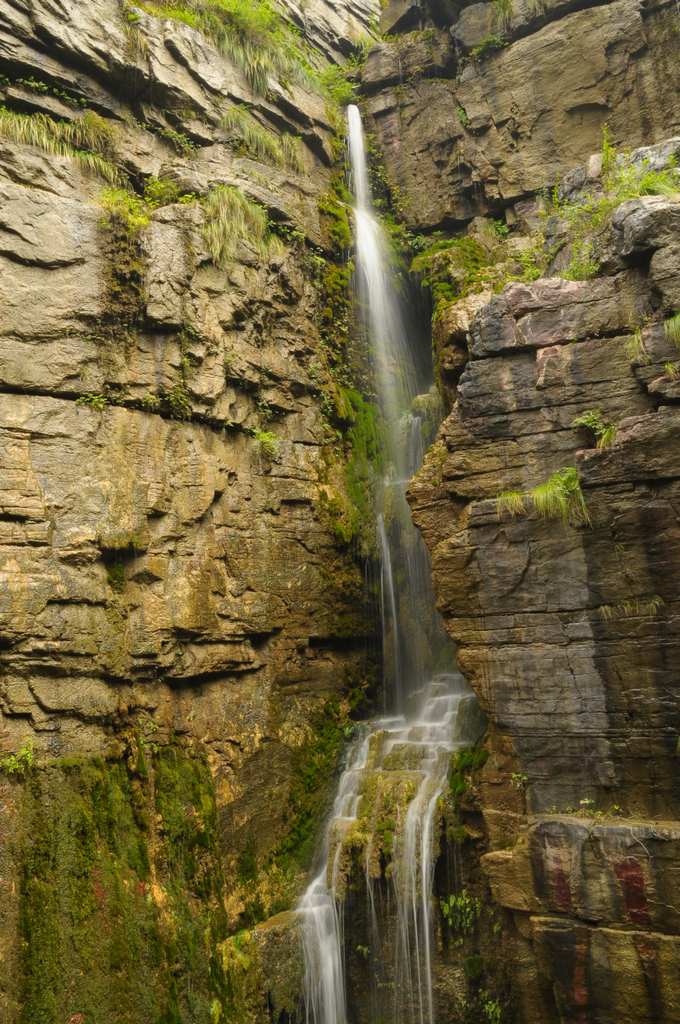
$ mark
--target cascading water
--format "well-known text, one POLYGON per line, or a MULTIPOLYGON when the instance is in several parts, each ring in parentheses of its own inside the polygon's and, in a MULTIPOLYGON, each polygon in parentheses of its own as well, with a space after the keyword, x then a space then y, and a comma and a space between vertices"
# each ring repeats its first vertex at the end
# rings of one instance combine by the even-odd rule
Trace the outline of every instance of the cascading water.
POLYGON ((360 110, 348 107, 348 133, 354 200, 358 300, 368 334, 378 393, 386 428, 386 472, 378 502, 377 533, 382 565, 381 596, 387 716, 368 723, 349 755, 325 834, 317 872, 300 903, 305 963, 305 1004, 307 1024, 344 1024, 367 1017, 402 1024, 436 1024, 432 985, 433 879, 439 844, 437 808, 446 784, 451 753, 475 739, 480 724, 475 701, 455 667, 453 651, 435 607, 427 552, 408 510, 404 488, 422 461, 424 450, 421 409, 428 400, 422 393, 430 383, 419 379, 391 266, 386 238, 373 212, 360 110), (348 1000, 344 917, 350 878, 362 858, 367 902, 362 916, 366 945, 354 944, 368 960, 367 971, 373 982, 362 1013, 348 1000))

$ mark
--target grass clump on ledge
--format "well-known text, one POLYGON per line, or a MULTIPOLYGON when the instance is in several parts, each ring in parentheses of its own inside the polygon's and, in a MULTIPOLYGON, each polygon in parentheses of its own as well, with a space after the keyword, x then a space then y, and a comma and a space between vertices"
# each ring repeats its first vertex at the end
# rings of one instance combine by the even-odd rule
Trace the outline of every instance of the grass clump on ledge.
POLYGON ((551 520, 560 520, 565 523, 588 524, 590 519, 578 478, 577 470, 573 467, 567 467, 557 471, 545 482, 526 492, 516 491, 507 491, 500 494, 497 499, 497 512, 500 517, 506 512, 513 516, 525 515, 533 511, 541 518, 551 520))
POLYGON ((243 152, 252 158, 278 166, 300 171, 302 167, 300 140, 286 132, 279 136, 260 125, 250 112, 243 106, 235 105, 226 112, 221 121, 222 128, 238 135, 243 152))
POLYGON ((223 268, 234 257, 240 242, 249 243, 263 260, 281 250, 281 242, 271 233, 266 210, 246 197, 239 189, 233 186, 218 186, 209 192, 203 201, 203 206, 205 215, 204 238, 212 259, 216 266, 223 268))
POLYGON ((284 86, 291 83, 308 83, 313 76, 307 60, 304 44, 296 30, 288 23, 271 0, 180 0, 176 3, 166 3, 146 0, 138 5, 153 16, 180 21, 199 31, 210 40, 222 54, 242 70, 254 93, 261 95, 266 93, 270 78, 275 78, 284 86))
POLYGON ((115 155, 116 130, 103 118, 91 111, 72 121, 57 121, 42 113, 28 115, 16 112, 0 105, 0 138, 12 143, 32 146, 50 154, 76 159, 88 173, 97 175, 113 185, 122 183, 124 176, 112 160, 115 155))
POLYGON ((605 422, 600 411, 593 409, 585 411, 582 415, 573 420, 572 426, 577 428, 580 427, 591 431, 595 438, 597 449, 603 449, 609 447, 614 443, 616 435, 616 426, 605 422))
POLYGON ((664 328, 665 337, 680 349, 680 312, 676 312, 671 318, 665 321, 664 328))

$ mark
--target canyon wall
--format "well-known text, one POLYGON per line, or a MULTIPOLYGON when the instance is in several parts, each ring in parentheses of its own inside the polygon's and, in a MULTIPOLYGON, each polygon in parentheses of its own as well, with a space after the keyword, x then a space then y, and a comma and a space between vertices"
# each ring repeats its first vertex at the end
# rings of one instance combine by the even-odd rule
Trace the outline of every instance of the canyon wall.
POLYGON ((677 776, 680 528, 678 520, 679 397, 673 317, 680 307, 680 199, 676 193, 625 197, 624 174, 674 167, 679 152, 676 60, 680 21, 674 5, 616 2, 603 4, 430 5, 390 3, 382 22, 394 34, 369 53, 363 80, 365 102, 398 204, 413 232, 431 233, 442 251, 454 231, 470 240, 434 312, 435 347, 450 412, 410 493, 413 512, 430 548, 439 607, 458 646, 459 663, 489 718, 488 759, 467 789, 468 829, 458 836, 467 885, 482 898, 481 917, 500 914, 493 939, 483 924, 474 950, 483 955, 482 983, 496 984, 506 1014, 523 1022, 669 1022, 679 1018, 680 941, 676 902, 680 808, 677 776), (545 513, 546 488, 568 478, 574 502, 545 513), (580 417, 595 414, 611 431, 602 447, 580 417), (574 209, 589 202, 590 225, 574 209))
MULTIPOLYGON (((351 387, 346 333, 328 326, 347 313, 345 258, 328 234, 339 222, 332 189, 339 112, 307 81, 256 88, 250 68, 228 58, 189 24, 112 0, 83 4, 26 1, 0 4, 0 303, 0 539, 0 886, 0 1016, 3 1021, 218 1021, 237 996, 243 954, 227 937, 291 905, 300 887, 351 711, 376 682, 374 609, 346 529, 339 542, 349 472, 358 473, 352 439, 359 399, 351 387), (217 257, 207 238, 208 195, 237 204, 217 257), (50 146, 53 125, 85 125, 91 130, 84 146, 50 146), (282 160, 282 139, 294 152, 282 160)), ((348 55, 375 17, 371 2, 319 3, 290 13, 319 70, 348 55)), ((270 974, 253 996, 259 1011, 274 983, 270 974)), ((277 944, 276 925, 261 941, 277 944)))

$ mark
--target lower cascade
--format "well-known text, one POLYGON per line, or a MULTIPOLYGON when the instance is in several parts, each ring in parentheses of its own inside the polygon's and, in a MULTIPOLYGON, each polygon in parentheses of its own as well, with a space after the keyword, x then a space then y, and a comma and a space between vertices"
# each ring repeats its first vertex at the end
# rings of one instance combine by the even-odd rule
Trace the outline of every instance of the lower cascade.
POLYGON ((366 327, 379 399, 385 423, 387 467, 378 506, 376 529, 381 560, 381 602, 385 680, 385 715, 364 725, 349 752, 323 838, 314 875, 299 904, 305 965, 305 1008, 307 1024, 347 1024, 360 1018, 349 994, 348 947, 365 959, 371 981, 370 992, 362 992, 361 1017, 403 1024, 435 1024, 437 1017, 432 978, 433 944, 433 880, 441 843, 440 810, 452 753, 479 738, 481 716, 475 698, 455 666, 455 654, 436 610, 426 549, 409 515, 405 487, 423 459, 423 421, 418 408, 434 401, 430 380, 418 370, 389 260, 387 241, 373 212, 361 118, 357 107, 348 107, 348 138, 354 197, 358 302, 366 327))

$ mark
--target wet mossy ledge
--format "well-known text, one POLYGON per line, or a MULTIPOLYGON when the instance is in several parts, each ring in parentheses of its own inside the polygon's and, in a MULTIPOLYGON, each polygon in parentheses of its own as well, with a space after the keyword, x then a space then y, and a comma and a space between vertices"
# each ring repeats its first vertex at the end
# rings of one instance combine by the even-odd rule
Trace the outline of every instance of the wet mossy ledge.
POLYGON ((176 739, 160 745, 153 731, 131 737, 124 759, 67 758, 40 765, 29 747, 0 764, 0 785, 16 812, 11 858, 19 899, 19 943, 13 952, 14 1001, 20 1008, 20 1024, 139 1024, 226 1024, 260 1019, 267 1001, 284 1001, 293 1013, 299 993, 297 943, 289 940, 296 920, 285 912, 293 906, 316 839, 316 826, 351 725, 350 714, 363 695, 357 691, 350 699, 320 708, 316 732, 292 764, 287 831, 264 865, 246 852, 237 857, 221 826, 216 786, 206 747, 176 739))

